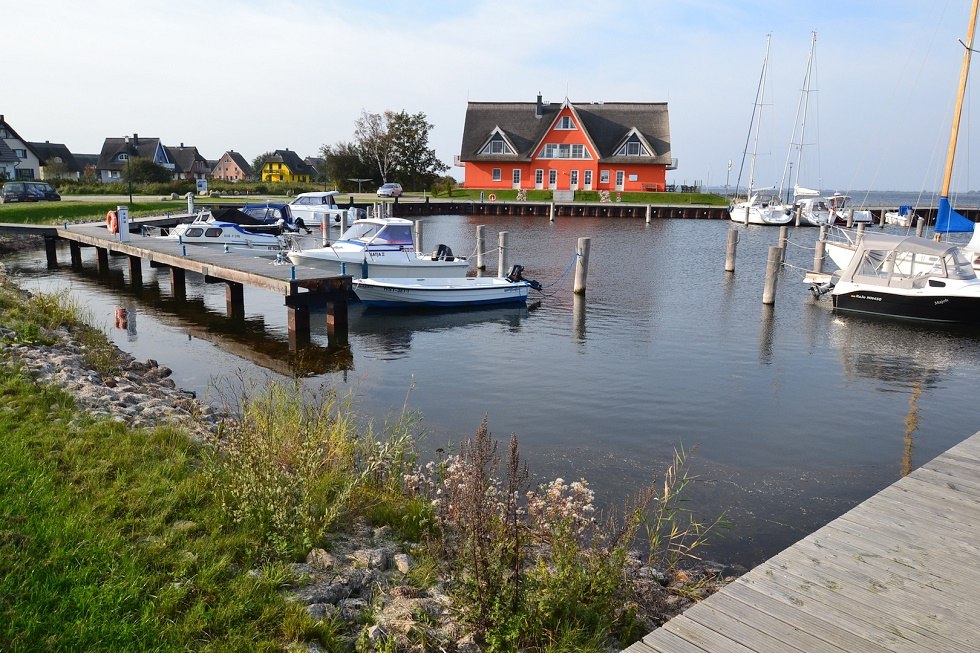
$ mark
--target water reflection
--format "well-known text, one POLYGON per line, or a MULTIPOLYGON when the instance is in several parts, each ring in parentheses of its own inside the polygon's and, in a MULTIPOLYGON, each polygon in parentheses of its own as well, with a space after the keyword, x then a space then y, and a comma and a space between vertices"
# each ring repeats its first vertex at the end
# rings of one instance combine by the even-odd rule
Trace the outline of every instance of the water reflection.
POLYGON ((768 365, 772 364, 773 350, 774 326, 775 306, 763 304, 762 307, 760 323, 760 362, 764 365, 768 365))
POLYGON ((385 360, 398 360, 409 356, 413 339, 420 334, 493 324, 502 326, 511 333, 521 333, 523 323, 535 305, 519 305, 427 310, 412 309, 400 310, 371 308, 359 303, 352 303, 349 307, 349 334, 358 336, 358 344, 363 353, 385 360))

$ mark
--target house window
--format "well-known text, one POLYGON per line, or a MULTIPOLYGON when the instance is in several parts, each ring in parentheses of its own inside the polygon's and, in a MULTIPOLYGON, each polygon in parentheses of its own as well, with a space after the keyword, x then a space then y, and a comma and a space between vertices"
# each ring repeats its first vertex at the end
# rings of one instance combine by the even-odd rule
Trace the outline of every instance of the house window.
POLYGON ((128 161, 129 159, 129 155, 125 153, 120 153, 116 155, 115 159, 118 161, 128 161))
POLYGON ((481 151, 481 154, 501 155, 506 154, 513 154, 512 149, 508 146, 506 142, 500 139, 494 139, 487 144, 481 151))
POLYGON ((575 126, 570 116, 563 116, 560 120, 556 129, 567 130, 574 130, 575 126))
POLYGON ((512 170, 512 183, 515 188, 519 188, 521 183, 521 171, 518 167, 512 170))
POLYGON ((585 170, 583 176, 584 180, 584 184, 585 190, 591 190, 592 186, 593 170, 585 170))
POLYGON ((646 156, 650 156, 650 154, 646 148, 637 140, 632 140, 625 143, 615 152, 614 156, 628 156, 633 157, 646 156))
POLYGON ((536 187, 541 187, 543 184, 543 169, 535 169, 535 183, 536 187))
POLYGON ((15 179, 19 180, 34 180, 34 170, 30 168, 26 168, 24 169, 16 169, 15 179))
POLYGON ((600 170, 600 177, 599 184, 608 184, 610 179, 610 174, 609 170, 600 170))
POLYGON ((553 170, 549 170, 549 188, 554 189, 557 187, 557 170, 551 169, 553 170))
POLYGON ((8 132, 6 128, 2 127, 0 127, 0 138, 10 138, 9 132, 8 132))
POLYGON ((570 173, 570 183, 573 190, 577 190, 579 179, 579 170, 571 170, 570 173))
POLYGON ((27 153, 25 149, 13 149, 14 154, 19 158, 22 159, 26 159, 27 155, 27 153))
POLYGON ((497 182, 501 181, 502 176, 501 175, 501 169, 499 168, 493 168, 492 171, 492 181, 497 182))
POLYGON ((556 144, 552 143, 545 145, 542 153, 541 158, 552 159, 556 158, 587 159, 591 158, 583 144, 556 144))

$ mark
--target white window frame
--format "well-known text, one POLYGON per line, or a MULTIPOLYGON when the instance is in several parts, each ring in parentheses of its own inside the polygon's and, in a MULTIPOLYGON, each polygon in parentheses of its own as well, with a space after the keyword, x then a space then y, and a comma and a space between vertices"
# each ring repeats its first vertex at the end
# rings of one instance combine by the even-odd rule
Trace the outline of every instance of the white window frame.
POLYGON ((584 172, 584 190, 588 191, 592 190, 593 171, 590 169, 586 169, 584 172))
POLYGON ((572 170, 569 172, 570 178, 570 190, 578 190, 579 178, 579 170, 572 170))
POLYGON ((548 176, 548 184, 549 189, 553 190, 557 189, 557 169, 550 169, 548 176))
POLYGON ((543 189, 544 179, 544 170, 539 168, 535 170, 535 178, 534 176, 535 183, 534 185, 535 189, 539 190, 543 189))
POLYGON ((624 191, 625 171, 621 170, 617 170, 615 173, 615 191, 624 191))
POLYGON ((575 130, 576 128, 575 124, 571 117, 566 115, 561 117, 556 127, 557 130, 575 130))
POLYGON ((610 172, 607 168, 603 170, 600 170, 600 174, 599 183, 602 185, 608 185, 610 180, 610 172))
POLYGON ((512 171, 512 185, 514 189, 521 189, 521 178, 522 176, 520 168, 514 168, 512 171))
POLYGON ((502 172, 501 168, 492 168, 491 174, 492 178, 492 181, 496 182, 500 182, 502 179, 502 172))

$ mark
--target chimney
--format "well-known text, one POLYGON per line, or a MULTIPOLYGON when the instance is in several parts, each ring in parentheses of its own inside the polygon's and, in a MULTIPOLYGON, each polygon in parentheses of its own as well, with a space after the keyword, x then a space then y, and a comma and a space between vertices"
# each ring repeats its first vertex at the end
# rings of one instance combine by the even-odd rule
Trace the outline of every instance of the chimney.
POLYGON ((138 134, 134 133, 132 141, 133 142, 133 146, 138 148, 139 145, 138 134))
POLYGON ((541 119, 543 116, 542 96, 539 90, 537 97, 535 113, 535 118, 541 119))
POLYGON ((184 144, 185 143, 181 142, 179 147, 181 148, 179 149, 184 149, 184 144))

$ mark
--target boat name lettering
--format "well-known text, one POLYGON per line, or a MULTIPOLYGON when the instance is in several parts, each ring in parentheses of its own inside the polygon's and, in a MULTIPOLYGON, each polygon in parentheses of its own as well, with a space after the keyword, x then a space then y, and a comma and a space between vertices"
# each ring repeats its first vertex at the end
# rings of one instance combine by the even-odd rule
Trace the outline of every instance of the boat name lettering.
POLYGON ((944 298, 934 302, 935 305, 940 305, 950 302, 949 298, 944 298))
POLYGON ((859 294, 857 294, 853 296, 857 299, 869 300, 876 301, 882 301, 882 297, 876 297, 859 294))
POLYGON ((409 289, 401 288, 394 288, 386 287, 382 289, 387 292, 398 293, 406 293, 410 292, 409 289))

